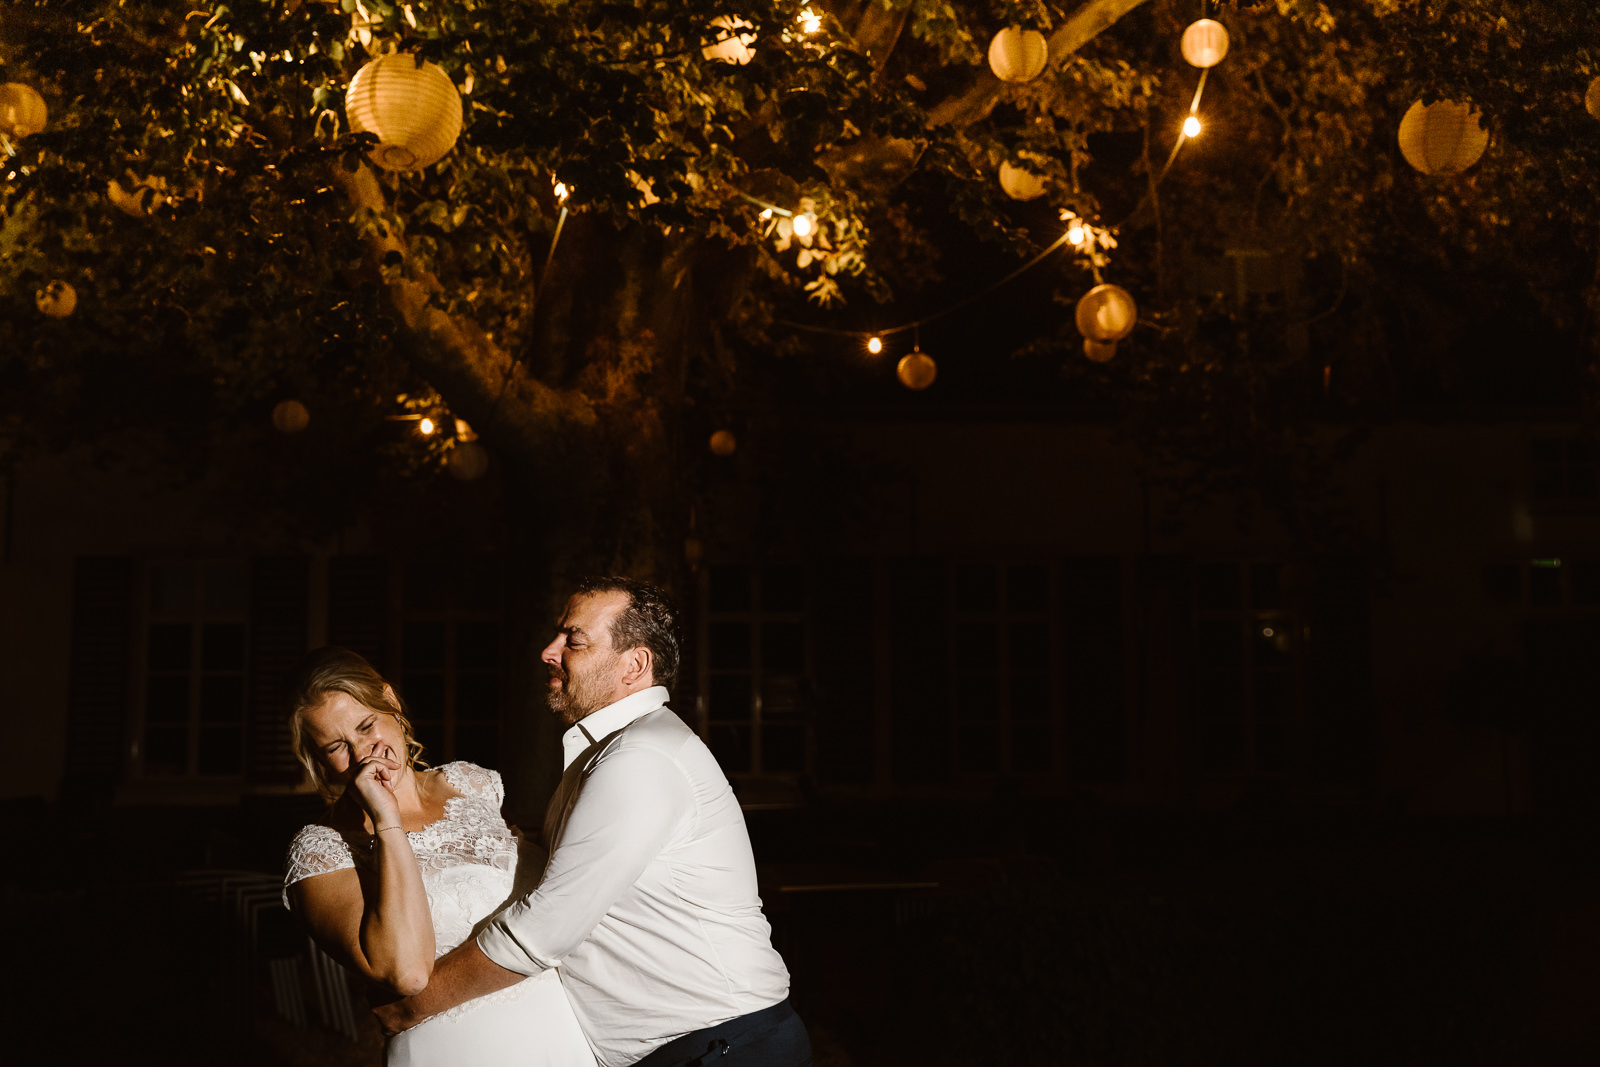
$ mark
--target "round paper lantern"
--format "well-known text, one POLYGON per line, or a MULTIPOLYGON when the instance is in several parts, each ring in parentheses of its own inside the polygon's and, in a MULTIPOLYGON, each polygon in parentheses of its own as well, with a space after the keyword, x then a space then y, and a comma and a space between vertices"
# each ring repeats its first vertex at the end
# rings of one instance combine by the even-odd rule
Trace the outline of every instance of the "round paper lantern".
POLYGON ((107 192, 108 199, 123 213, 135 218, 143 218, 166 202, 167 182, 157 175, 142 179, 128 170, 126 184, 114 179, 108 183, 107 192))
POLYGON ((737 447, 737 437, 729 430, 718 430, 712 434, 709 440, 710 451, 715 455, 723 457, 732 455, 737 447))
POLYGON ((1220 23, 1209 18, 1196 21, 1187 28, 1181 38, 1180 47, 1184 59, 1196 68, 1209 68, 1218 64, 1226 56, 1229 46, 1229 37, 1225 27, 1220 23))
POLYGON ((446 465, 451 475, 462 481, 473 481, 485 476, 489 466, 489 457, 487 451, 480 445, 475 442, 458 441, 449 454, 446 465))
POLYGON ((1083 342, 1083 350, 1086 357, 1090 360, 1097 363, 1104 363, 1110 361, 1116 354, 1118 346, 1116 341, 1099 341, 1086 337, 1083 342))
POLYGON ((1040 178, 1031 172, 1003 161, 999 169, 999 180, 1004 192, 1011 198, 1025 201, 1037 198, 1046 192, 1046 186, 1040 178))
POLYGON ((288 435, 303 431, 309 425, 310 417, 309 411, 303 403, 294 399, 279 402, 274 408, 272 414, 272 421, 276 429, 288 435))
POLYGON ((1035 30, 1024 31, 1014 27, 1000 30, 992 40, 988 50, 988 62, 994 75, 1005 82, 1020 83, 1032 80, 1044 70, 1048 60, 1048 44, 1043 34, 1035 30))
POLYGON ((1585 106, 1590 115, 1596 119, 1600 119, 1600 77, 1597 77, 1590 82, 1585 98, 1585 106))
POLYGON ((1487 147, 1489 135, 1482 125, 1480 115, 1470 103, 1440 101, 1426 105, 1419 100, 1410 107, 1402 119, 1398 135, 1400 148, 1407 162, 1424 174, 1445 176, 1459 173, 1477 162, 1487 147))
POLYGON ((53 280, 36 292, 36 305, 41 313, 53 318, 64 318, 73 314, 77 303, 77 297, 74 288, 69 284, 60 280, 53 280))
POLYGON ((380 143, 368 154, 373 163, 387 170, 404 171, 424 168, 440 160, 453 148, 462 126, 462 105, 459 93, 448 75, 436 65, 424 61, 420 67, 410 54, 389 54, 370 61, 357 72, 346 93, 345 104, 351 130, 376 134, 380 143))
POLYGON ((897 377, 904 386, 915 391, 923 390, 933 384, 937 374, 937 367, 933 359, 920 351, 919 347, 902 358, 897 364, 897 377))
POLYGON ((4 131, 13 141, 44 130, 47 120, 47 108, 42 96, 30 86, 21 83, 9 82, 0 85, 0 131, 4 131))
POLYGON ((753 25, 745 19, 735 16, 725 15, 717 18, 710 24, 717 29, 717 41, 702 48, 702 55, 706 60, 745 65, 753 58, 756 38, 753 25))
POLYGON ((1085 338, 1099 342, 1114 342, 1126 336, 1137 322, 1137 308, 1132 296, 1119 286, 1108 284, 1100 284, 1091 289, 1078 303, 1075 318, 1078 329, 1085 338))

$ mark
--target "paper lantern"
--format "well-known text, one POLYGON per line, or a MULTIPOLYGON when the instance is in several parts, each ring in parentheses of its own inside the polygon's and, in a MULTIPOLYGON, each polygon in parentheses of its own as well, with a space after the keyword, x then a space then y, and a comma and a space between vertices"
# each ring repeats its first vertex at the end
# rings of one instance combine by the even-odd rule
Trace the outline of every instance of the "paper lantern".
POLYGON ((753 25, 745 19, 734 16, 725 15, 717 18, 711 24, 717 31, 718 40, 702 48, 702 55, 706 60, 745 65, 753 58, 756 38, 753 25))
POLYGON ((428 61, 419 66, 410 54, 391 54, 378 57, 364 65, 352 79, 344 100, 351 130, 376 134, 380 143, 368 154, 373 163, 387 170, 402 171, 420 169, 436 163, 453 148, 462 127, 462 105, 459 93, 446 72, 428 61))
POLYGON ((1046 186, 1040 178, 1031 172, 1003 161, 999 169, 999 181, 1004 192, 1013 199, 1025 201, 1037 198, 1046 192, 1046 186))
POLYGON ((107 198, 123 213, 135 218, 143 218, 166 202, 167 183, 163 178, 156 176, 140 178, 131 170, 126 172, 127 184, 114 179, 108 183, 107 198))
POLYGON ((1600 77, 1596 77, 1590 83, 1585 98, 1585 106, 1590 115, 1596 119, 1600 119, 1600 77))
POLYGON ((1470 103, 1443 101, 1425 104, 1419 100, 1408 109, 1401 121, 1398 137, 1401 150, 1407 162, 1423 174, 1445 176, 1461 172, 1477 162, 1487 147, 1489 135, 1482 125, 1480 115, 1470 103))
POLYGON ((1035 79, 1044 69, 1048 60, 1048 44, 1043 34, 1035 30, 1024 31, 1016 28, 1007 28, 999 31, 992 40, 988 50, 988 62, 994 75, 1005 82, 1022 83, 1035 79))
POLYGON ((77 303, 77 297, 74 288, 69 284, 60 280, 53 280, 36 292, 36 305, 39 311, 52 318, 64 318, 73 314, 77 303))
POLYGON ((1099 341, 1086 337, 1083 342, 1083 350, 1086 357, 1090 360, 1097 363, 1104 363, 1110 361, 1116 354, 1118 346, 1117 341, 1099 341))
POLYGON ((1131 295, 1117 285, 1101 284, 1091 289, 1078 303, 1075 316, 1077 328, 1085 338, 1099 342, 1114 342, 1126 336, 1133 328, 1137 320, 1137 307, 1131 295))
POLYGON ((1220 23, 1209 18, 1196 21, 1187 28, 1181 38, 1180 49, 1185 60, 1197 68, 1210 68, 1220 63, 1229 50, 1229 37, 1225 27, 1220 23))
POLYGON ((21 83, 9 82, 0 85, 0 131, 5 132, 13 141, 44 130, 47 120, 47 108, 42 96, 30 86, 21 83))
POLYGON ((897 377, 904 386, 915 391, 926 389, 934 382, 937 374, 937 367, 933 359, 920 351, 919 347, 902 358, 897 364, 897 377))
POLYGON ((718 430, 711 435, 709 445, 711 452, 715 455, 723 457, 732 455, 737 447, 737 437, 729 430, 718 430))
POLYGON ((272 421, 275 428, 286 434, 298 433, 306 429, 310 421, 309 411, 303 403, 293 398, 281 402, 274 407, 272 414, 272 421))
POLYGON ((487 451, 480 445, 475 442, 458 441, 451 450, 446 462, 447 468, 452 476, 463 481, 474 481, 486 475, 489 465, 489 457, 487 451))

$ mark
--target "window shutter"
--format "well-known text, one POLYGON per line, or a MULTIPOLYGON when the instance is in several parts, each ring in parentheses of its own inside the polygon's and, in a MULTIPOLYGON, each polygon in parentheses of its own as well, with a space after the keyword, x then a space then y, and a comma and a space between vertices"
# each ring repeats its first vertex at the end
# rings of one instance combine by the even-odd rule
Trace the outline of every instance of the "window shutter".
POLYGON ((376 556, 335 556, 329 562, 329 642, 361 654, 381 672, 388 674, 386 633, 388 613, 388 568, 386 559, 376 556))
POLYGON ((1115 556, 1071 557, 1061 564, 1060 602, 1066 696, 1068 763, 1074 781, 1105 783, 1124 781, 1128 770, 1128 734, 1122 620, 1122 590, 1120 560, 1115 556))
POLYGON ((124 767, 130 701, 129 682, 133 627, 133 561, 127 557, 81 557, 75 560, 67 723, 67 739, 63 795, 92 802, 109 802, 124 767))
POLYGON ((1309 597, 1308 757, 1311 774, 1326 781, 1367 782, 1376 774, 1376 726, 1373 691, 1369 596, 1369 569, 1365 560, 1352 556, 1326 556, 1315 560, 1316 578, 1309 597))
POLYGON ((290 783, 298 781, 302 772, 291 748, 287 720, 292 675, 307 650, 307 627, 309 563, 305 556, 256 558, 251 567, 250 665, 247 730, 246 780, 252 783, 290 783))
POLYGON ((944 563, 940 559, 919 557, 895 559, 891 565, 890 641, 891 675, 891 715, 893 778, 896 784, 940 783, 950 778, 951 735, 948 627, 944 563))
POLYGON ((821 781, 848 783, 871 783, 875 767, 874 680, 874 571, 871 559, 850 559, 831 562, 818 570, 814 618, 822 624, 820 639, 813 644, 813 659, 819 699, 816 726, 816 770, 821 781))

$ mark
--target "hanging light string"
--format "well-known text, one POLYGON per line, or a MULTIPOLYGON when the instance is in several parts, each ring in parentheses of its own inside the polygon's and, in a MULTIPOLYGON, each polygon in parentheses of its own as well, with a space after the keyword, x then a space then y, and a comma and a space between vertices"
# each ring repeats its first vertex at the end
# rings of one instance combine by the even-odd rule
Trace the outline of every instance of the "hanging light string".
MULTIPOLYGON (((567 198, 565 186, 558 184, 557 189, 561 204, 557 222, 547 254, 538 285, 530 301, 528 316, 528 327, 530 334, 536 319, 537 308, 549 278, 554 256, 569 212, 565 202, 567 198)), ((520 355, 514 353, 503 376, 502 382, 485 423, 485 430, 492 425, 509 386, 509 381, 521 359, 520 355)))
MULTIPOLYGON (((1043 262, 1069 239, 1065 232, 1042 251, 1006 275, 977 292, 922 318, 899 325, 874 331, 822 327, 783 319, 774 320, 776 324, 813 333, 861 338, 882 337, 910 330, 943 318, 986 298, 997 290, 1043 262)), ((1118 223, 1106 228, 1107 232, 1115 233, 1136 218, 1155 197, 1157 189, 1167 176, 1190 135, 1186 130, 1180 130, 1165 163, 1143 198, 1118 223)), ((1196 89, 1186 113, 1186 118, 1195 118, 1201 101, 1209 72, 1208 68, 1201 71, 1196 89)), ((751 203, 775 214, 792 217, 795 213, 739 190, 735 190, 738 196, 751 203)), ((1090 258, 1091 272, 1097 284, 1103 281, 1099 266, 1090 258)))

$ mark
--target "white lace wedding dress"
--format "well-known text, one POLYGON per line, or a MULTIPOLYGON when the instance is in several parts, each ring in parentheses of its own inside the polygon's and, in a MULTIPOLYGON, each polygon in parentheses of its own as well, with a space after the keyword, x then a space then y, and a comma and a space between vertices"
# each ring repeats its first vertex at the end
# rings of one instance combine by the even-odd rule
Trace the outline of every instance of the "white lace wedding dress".
MULTIPOLYGON (((544 855, 536 846, 523 844, 519 864, 519 844, 500 814, 504 793, 499 773, 464 762, 454 762, 438 768, 459 795, 446 801, 443 817, 407 837, 422 869, 439 956, 459 945, 506 902, 530 888, 542 874, 544 855)), ((501 991, 463 1004, 391 1039, 386 1050, 387 1067, 594 1067, 595 1061, 553 969, 501 991)), ((315 824, 304 827, 291 843, 284 889, 304 878, 370 862, 371 838, 366 834, 351 842, 331 827, 315 824)))

